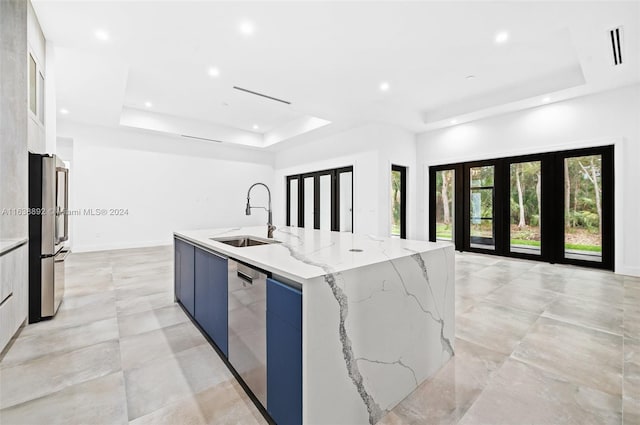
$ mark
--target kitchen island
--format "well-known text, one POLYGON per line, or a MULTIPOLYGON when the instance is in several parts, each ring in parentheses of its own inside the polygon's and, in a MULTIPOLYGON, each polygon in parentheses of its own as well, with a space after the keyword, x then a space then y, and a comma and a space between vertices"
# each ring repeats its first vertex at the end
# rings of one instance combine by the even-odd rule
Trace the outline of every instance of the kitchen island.
POLYGON ((265 339, 267 356, 265 397, 257 397, 277 423, 334 424, 374 424, 454 355, 454 250, 452 244, 415 241, 297 228, 284 228, 275 231, 273 240, 266 240, 266 227, 253 227, 175 232, 176 266, 176 298, 216 345, 220 353, 226 357, 232 337, 226 326, 232 327, 238 320, 228 318, 226 311, 234 301, 225 299, 232 289, 231 276, 247 265, 266 274, 266 331, 253 336, 254 340, 265 339), (253 236, 256 246, 231 246, 247 236, 253 236), (227 262, 240 264, 227 275, 227 262), (205 255, 211 255, 208 265, 202 266, 206 260, 205 255))

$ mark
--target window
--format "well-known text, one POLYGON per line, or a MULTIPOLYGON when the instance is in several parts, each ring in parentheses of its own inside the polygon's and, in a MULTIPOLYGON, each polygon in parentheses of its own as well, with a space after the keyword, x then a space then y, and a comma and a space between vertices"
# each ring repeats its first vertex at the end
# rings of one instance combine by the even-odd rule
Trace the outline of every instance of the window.
POLYGON ((338 199, 339 221, 339 231, 344 232, 353 232, 353 172, 349 170, 344 170, 338 173, 338 181, 339 195, 338 199))
POLYGON ((298 227, 298 189, 299 179, 295 178, 287 177, 287 195, 288 197, 287 202, 288 206, 287 211, 287 225, 293 227, 298 227))
POLYGON ((336 169, 326 170, 289 176, 287 178, 287 213, 286 222, 287 226, 349 232, 353 232, 353 167, 346 167, 336 169))
POLYGON ((43 73, 33 55, 29 52, 28 61, 28 105, 29 109, 35 118, 42 124, 44 124, 44 112, 45 108, 44 91, 45 81, 43 73))
POLYGON ((391 209, 390 213, 391 219, 391 236, 394 237, 406 238, 406 176, 407 168, 402 166, 392 165, 391 176, 391 188, 390 201, 391 209))
POLYGON ((541 218, 542 188, 541 161, 531 161, 527 162, 514 162, 509 165, 510 181, 510 219, 509 228, 510 236, 509 243, 511 252, 540 255, 541 251, 541 218))
POLYGON ((469 223, 470 246, 475 248, 490 249, 495 249, 494 208, 494 176, 495 168, 492 164, 486 166, 470 167, 469 172, 470 181, 469 223))
POLYGON ((455 223, 453 218, 454 206, 455 176, 455 170, 450 170, 436 171, 436 239, 453 241, 454 237, 454 227, 455 223))
POLYGON ((570 157, 564 158, 564 254, 566 258, 598 262, 602 262, 602 229, 603 225, 602 190, 602 155, 587 155, 589 156, 570 157))
POLYGON ((457 250, 491 253, 506 256, 602 268, 614 270, 614 219, 613 146, 556 152, 430 167, 429 204, 429 228, 430 240, 446 239, 454 242, 457 250))
POLYGON ((37 115, 40 123, 44 124, 44 111, 45 107, 44 102, 44 85, 45 83, 43 74, 39 72, 38 75, 37 96, 38 98, 38 111, 37 115))
POLYGON ((29 108, 33 114, 37 114, 37 79, 36 64, 35 60, 32 55, 29 55, 29 108))

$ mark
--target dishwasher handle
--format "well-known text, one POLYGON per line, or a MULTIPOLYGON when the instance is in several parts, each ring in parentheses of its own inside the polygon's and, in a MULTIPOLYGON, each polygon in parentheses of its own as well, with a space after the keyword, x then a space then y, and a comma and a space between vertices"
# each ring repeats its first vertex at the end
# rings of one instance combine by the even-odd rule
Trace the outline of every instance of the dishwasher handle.
POLYGON ((250 276, 240 271, 237 271, 237 276, 244 281, 250 284, 253 284, 253 278, 250 276))

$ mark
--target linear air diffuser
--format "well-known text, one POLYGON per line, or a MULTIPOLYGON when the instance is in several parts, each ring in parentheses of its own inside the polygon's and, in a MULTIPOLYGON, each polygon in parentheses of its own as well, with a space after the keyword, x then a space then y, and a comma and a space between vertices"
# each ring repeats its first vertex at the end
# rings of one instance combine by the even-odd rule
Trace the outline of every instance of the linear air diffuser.
POLYGON ((621 44, 622 36, 622 26, 614 29, 610 30, 610 37, 612 46, 614 61, 614 66, 622 64, 622 42, 621 44))
POLYGON ((223 143, 222 141, 218 140, 201 137, 195 136, 193 136, 182 134, 179 136, 186 138, 201 140, 206 141, 214 142, 219 143, 223 143))
POLYGON ((291 102, 287 101, 274 97, 264 94, 250 90, 236 86, 233 86, 234 89, 247 93, 265 98, 279 102, 287 104, 291 104, 291 102))

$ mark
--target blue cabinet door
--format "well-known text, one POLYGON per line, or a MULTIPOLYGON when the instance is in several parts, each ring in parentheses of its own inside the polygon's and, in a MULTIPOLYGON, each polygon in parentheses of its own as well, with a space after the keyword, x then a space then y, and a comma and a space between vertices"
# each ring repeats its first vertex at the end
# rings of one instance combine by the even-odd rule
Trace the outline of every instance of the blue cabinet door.
POLYGON ((294 288, 272 279, 267 279, 267 411, 278 425, 298 425, 302 423, 302 292, 294 288))
POLYGON ((228 357, 228 286, 227 259, 196 247, 195 252, 195 318, 197 322, 223 353, 228 357))
POLYGON ((175 299, 180 301, 187 311, 193 316, 194 314, 194 250, 194 246, 176 238, 174 241, 174 259, 175 263, 174 270, 175 273, 174 280, 175 299))

